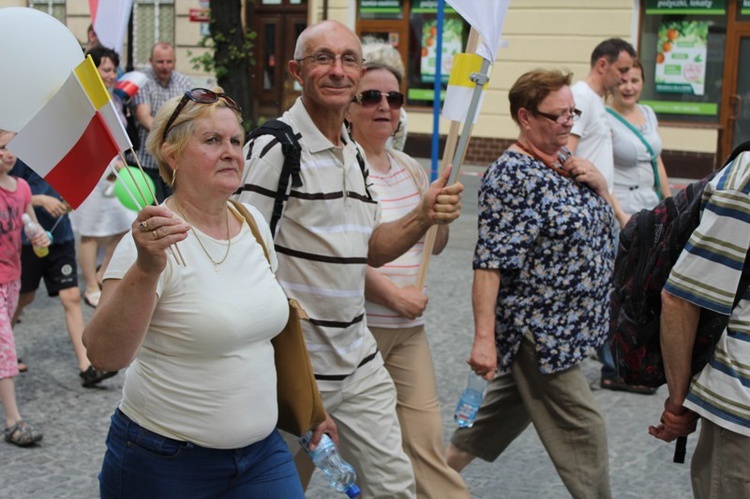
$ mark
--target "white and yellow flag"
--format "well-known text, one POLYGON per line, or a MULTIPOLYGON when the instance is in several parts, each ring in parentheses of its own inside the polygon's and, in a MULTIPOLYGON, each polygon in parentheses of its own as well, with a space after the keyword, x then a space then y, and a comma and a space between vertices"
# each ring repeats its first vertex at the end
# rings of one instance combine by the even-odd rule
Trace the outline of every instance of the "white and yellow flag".
MULTIPOLYGON (((449 79, 442 111, 442 116, 447 119, 460 122, 465 123, 470 106, 471 99, 476 87, 476 83, 470 80, 470 74, 473 72, 479 72, 480 70, 483 58, 477 54, 460 53, 455 55, 449 79)), ((481 108, 482 103, 484 96, 483 92, 479 99, 477 109, 481 108)), ((479 113, 474 113, 473 122, 475 124, 479 113)), ((486 83, 483 89, 486 89, 486 83)))

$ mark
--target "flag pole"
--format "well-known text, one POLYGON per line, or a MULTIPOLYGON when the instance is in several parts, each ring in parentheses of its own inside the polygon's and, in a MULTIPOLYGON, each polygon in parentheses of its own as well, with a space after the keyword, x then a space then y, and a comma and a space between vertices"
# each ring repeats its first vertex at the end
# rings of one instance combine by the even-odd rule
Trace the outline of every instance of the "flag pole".
MULTIPOLYGON (((449 164, 450 159, 454 158, 452 165, 451 178, 448 182, 448 185, 454 183, 460 171, 468 142, 468 137, 465 139, 462 150, 458 163, 455 158, 458 157, 457 151, 458 133, 460 122, 452 120, 450 126, 443 152, 443 157, 441 162, 440 171, 442 172, 449 164)), ((423 248, 422 258, 416 284, 417 289, 422 289, 424 286, 431 256, 435 243, 438 226, 434 225, 426 232, 423 248)), ((466 52, 471 53, 476 51, 479 36, 476 30, 472 27, 467 41, 466 52)), ((470 135, 473 121, 473 115, 472 113, 465 123, 464 131, 468 130, 470 135)), ((478 105, 474 104, 474 114, 478 105)), ((474 101, 475 93, 472 97, 472 104, 474 101)), ((481 93, 482 84, 478 87, 481 93)))
POLYGON ((473 127, 475 116, 478 110, 479 102, 484 86, 489 79, 488 75, 491 62, 486 59, 482 58, 480 70, 478 73, 471 73, 470 78, 476 85, 473 92, 463 129, 453 159, 453 165, 460 165, 452 170, 448 181, 448 185, 453 184, 456 180, 464 159, 473 127))

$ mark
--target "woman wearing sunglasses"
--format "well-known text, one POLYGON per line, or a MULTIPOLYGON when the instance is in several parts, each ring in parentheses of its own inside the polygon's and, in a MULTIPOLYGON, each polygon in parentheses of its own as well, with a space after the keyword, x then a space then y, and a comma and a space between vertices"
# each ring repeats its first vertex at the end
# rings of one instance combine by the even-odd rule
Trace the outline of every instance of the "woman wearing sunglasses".
POLYGON ((612 232, 613 216, 606 182, 596 167, 584 159, 571 157, 565 147, 578 114, 570 87, 571 76, 558 71, 536 70, 522 75, 509 90, 510 114, 520 129, 517 139, 484 174, 479 192, 478 237, 473 263, 474 342, 468 362, 475 372, 491 381, 473 427, 456 430, 446 454, 450 465, 461 471, 475 456, 491 462, 532 422, 560 476, 573 497, 610 497, 606 432, 602 416, 579 364, 603 343, 608 327, 608 314, 614 253, 612 232))
MULTIPOLYGON (((428 300, 423 290, 415 286, 422 256, 423 240, 402 256, 376 269, 368 266, 365 286, 367 322, 397 389, 397 410, 403 437, 403 447, 413 464, 419 497, 434 497, 469 498, 469 493, 460 475, 447 465, 444 455, 443 430, 434 372, 426 335, 424 313, 428 300)), ((364 63, 367 69, 360 82, 359 90, 347 113, 353 138, 364 149, 370 170, 369 178, 382 206, 382 222, 397 220, 414 209, 420 202, 429 180, 422 166, 406 154, 387 147, 388 139, 397 131, 404 95, 400 92, 402 75, 392 67, 376 63, 364 63)), ((442 251, 448 241, 448 225, 439 225, 434 254, 442 251)))
POLYGON ((244 166, 242 151, 244 134, 238 105, 219 90, 194 89, 167 102, 156 115, 146 146, 158 163, 160 175, 175 191, 162 205, 144 207, 117 248, 106 273, 100 303, 83 335, 93 365, 113 371, 127 367, 121 402, 112 418, 100 480, 101 497, 304 497, 291 454, 275 428, 277 419, 276 382, 273 350, 270 340, 287 324, 287 300, 273 273, 277 261, 269 228, 257 210, 249 206, 273 263, 271 267, 243 216, 227 200, 239 186, 244 166))

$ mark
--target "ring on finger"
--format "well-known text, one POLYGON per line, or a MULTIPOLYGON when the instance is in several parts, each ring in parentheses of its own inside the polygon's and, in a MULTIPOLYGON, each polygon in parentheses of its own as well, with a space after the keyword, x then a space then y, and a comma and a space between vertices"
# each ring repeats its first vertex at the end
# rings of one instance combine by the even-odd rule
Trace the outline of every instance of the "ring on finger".
POLYGON ((138 226, 139 230, 143 232, 149 232, 148 223, 146 220, 138 222, 138 226))

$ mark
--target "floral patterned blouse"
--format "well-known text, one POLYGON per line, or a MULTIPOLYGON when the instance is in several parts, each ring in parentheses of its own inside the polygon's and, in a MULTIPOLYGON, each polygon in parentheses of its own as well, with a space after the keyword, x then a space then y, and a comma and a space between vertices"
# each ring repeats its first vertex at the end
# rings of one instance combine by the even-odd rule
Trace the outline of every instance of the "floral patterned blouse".
POLYGON ((479 194, 478 238, 473 263, 473 269, 495 269, 500 271, 501 279, 496 312, 496 342, 498 350, 498 371, 508 371, 517 353, 523 336, 530 331, 535 341, 541 373, 554 373, 573 367, 603 343, 608 330, 610 297, 614 257, 613 236, 613 213, 608 203, 587 187, 560 175, 541 162, 527 155, 507 150, 484 174, 479 194))

